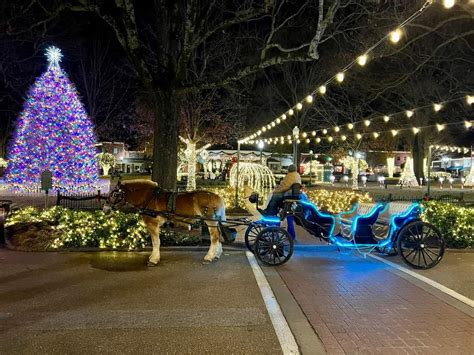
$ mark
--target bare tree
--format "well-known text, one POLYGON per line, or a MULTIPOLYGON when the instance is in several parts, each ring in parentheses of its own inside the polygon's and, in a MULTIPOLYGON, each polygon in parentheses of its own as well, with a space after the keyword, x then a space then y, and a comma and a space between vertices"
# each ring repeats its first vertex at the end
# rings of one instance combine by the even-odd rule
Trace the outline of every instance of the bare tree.
MULTIPOLYGON (((154 118, 154 162, 153 179, 166 188, 174 188, 176 181, 176 164, 180 97, 183 93, 226 86, 268 68, 290 62, 314 61, 319 59, 318 45, 331 32, 331 26, 341 5, 339 0, 327 3, 323 0, 317 2, 309 1, 237 0, 224 3, 217 1, 162 1, 147 2, 144 6, 134 0, 94 1, 58 1, 48 6, 37 0, 33 0, 19 10, 19 14, 34 13, 38 19, 32 23, 20 23, 23 28, 46 26, 64 11, 87 12, 95 14, 109 26, 121 46, 144 90, 153 104, 154 118), (294 36, 295 31, 299 32, 299 36, 294 36), (200 75, 193 75, 196 70, 200 75)), ((12 33, 19 30, 13 19, 9 24, 12 33)))

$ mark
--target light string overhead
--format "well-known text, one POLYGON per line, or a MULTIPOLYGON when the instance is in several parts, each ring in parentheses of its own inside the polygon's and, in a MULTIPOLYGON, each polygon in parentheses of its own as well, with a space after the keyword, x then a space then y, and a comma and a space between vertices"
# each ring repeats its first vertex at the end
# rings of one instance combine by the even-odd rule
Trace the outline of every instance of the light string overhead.
POLYGON ((444 151, 449 152, 454 152, 466 154, 470 152, 471 148, 458 146, 446 145, 430 145, 430 147, 436 150, 444 151))
MULTIPOLYGON (((430 128, 434 128, 439 124, 434 124, 417 127, 414 126, 402 128, 386 130, 374 132, 364 132, 354 133, 354 138, 359 141, 366 137, 370 137, 374 139, 378 139, 382 133, 391 133, 393 137, 398 135, 402 132, 407 131, 412 131, 412 133, 416 135, 422 130, 430 128)), ((303 142, 308 143, 312 141, 316 143, 320 143, 324 140, 328 143, 332 143, 336 141, 345 141, 348 139, 348 135, 344 134, 334 136, 330 135, 323 137, 311 137, 304 131, 303 134, 295 141, 299 144, 303 142)), ((268 144, 285 144, 285 140, 287 144, 293 143, 293 137, 289 135, 285 136, 266 138, 261 141, 268 144)), ((464 120, 455 122, 445 123, 442 125, 447 126, 464 125, 468 129, 474 126, 474 120, 464 120)), ((252 144, 260 141, 249 141, 252 144)))
POLYGON ((320 85, 303 99, 288 110, 269 123, 263 126, 252 134, 242 139, 238 140, 238 143, 247 143, 275 127, 295 114, 295 111, 301 111, 305 103, 310 106, 314 101, 314 99, 317 94, 322 95, 326 94, 328 85, 335 81, 340 84, 344 81, 347 71, 357 64, 360 66, 365 66, 370 58, 370 53, 376 48, 388 39, 393 43, 397 43, 402 38, 403 34, 402 30, 405 26, 413 21, 418 17, 428 8, 432 5, 433 0, 427 0, 419 9, 401 23, 393 30, 380 39, 375 43, 364 51, 337 73, 320 85))
MULTIPOLYGON (((340 133, 342 129, 354 132, 356 138, 359 140, 363 138, 364 134, 355 132, 357 130, 357 126, 363 125, 363 129, 366 130, 375 120, 381 120, 385 123, 393 122, 393 119, 404 117, 409 120, 419 111, 431 107, 436 114, 446 107, 447 104, 465 99, 468 105, 472 105, 474 102, 472 99, 474 96, 468 95, 465 97, 459 97, 447 100, 439 101, 407 110, 407 109, 392 113, 374 116, 370 119, 365 119, 336 126, 312 131, 310 132, 301 132, 298 138, 301 139, 305 139, 308 143, 310 138, 314 138, 316 143, 320 143, 323 137, 315 137, 319 134, 321 134, 330 142, 334 139, 330 134, 336 133, 340 133)), ((402 129, 395 129, 387 130, 395 137, 400 131, 410 129, 416 134, 419 132, 419 127, 414 127, 402 129)), ((284 136, 279 137, 265 138, 257 140, 251 140, 247 142, 252 144, 258 141, 262 141, 266 143, 271 143, 271 140, 284 140, 284 136)), ((447 125, 452 123, 439 123, 439 122, 429 127, 436 127, 439 132, 445 129, 447 125)), ((473 124, 470 120, 462 121, 467 129, 471 128, 473 124)), ((376 139, 381 132, 372 132, 372 137, 376 139)), ((346 140, 347 136, 341 133, 341 139, 346 140)), ((287 136, 287 138, 290 142, 293 136, 287 136)))

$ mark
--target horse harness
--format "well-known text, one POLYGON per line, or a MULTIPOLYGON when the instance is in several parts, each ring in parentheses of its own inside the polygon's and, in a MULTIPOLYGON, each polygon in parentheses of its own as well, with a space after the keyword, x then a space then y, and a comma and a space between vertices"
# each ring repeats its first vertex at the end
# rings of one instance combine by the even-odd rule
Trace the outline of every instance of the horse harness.
MULTIPOLYGON (((165 190, 157 186, 153 193, 145 204, 143 208, 138 208, 140 214, 149 216, 155 218, 158 216, 162 216, 168 219, 179 217, 189 219, 197 219, 206 220, 211 218, 206 218, 208 212, 211 196, 208 192, 208 204, 204 206, 201 206, 203 215, 201 216, 189 216, 176 214, 176 202, 179 192, 173 191, 165 190), (159 197, 163 193, 169 194, 167 195, 166 210, 162 211, 158 211, 149 208, 150 204, 159 197)), ((108 201, 114 209, 117 204, 127 199, 126 198, 126 191, 121 188, 118 184, 110 195, 108 201)), ((217 209, 214 207, 214 216, 216 216, 217 209)))

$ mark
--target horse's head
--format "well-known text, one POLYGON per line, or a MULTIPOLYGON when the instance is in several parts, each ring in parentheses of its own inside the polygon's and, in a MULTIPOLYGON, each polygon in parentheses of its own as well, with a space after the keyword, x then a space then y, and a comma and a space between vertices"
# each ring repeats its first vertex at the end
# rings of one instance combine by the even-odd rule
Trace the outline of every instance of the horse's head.
POLYGON ((114 209, 118 209, 127 203, 138 208, 147 208, 147 205, 155 195, 158 185, 154 182, 147 180, 130 180, 118 183, 114 190, 110 193, 106 203, 104 206, 103 211, 107 213, 114 209))
POLYGON ((110 193, 103 207, 103 211, 107 214, 111 212, 112 210, 117 209, 124 205, 126 202, 126 191, 124 187, 120 181, 119 181, 116 186, 110 193))

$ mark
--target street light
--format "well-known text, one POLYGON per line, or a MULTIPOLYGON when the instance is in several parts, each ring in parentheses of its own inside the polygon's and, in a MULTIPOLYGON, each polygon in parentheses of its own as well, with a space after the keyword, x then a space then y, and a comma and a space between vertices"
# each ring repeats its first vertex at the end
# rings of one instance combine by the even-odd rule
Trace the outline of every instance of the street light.
POLYGON ((258 147, 260 150, 260 163, 262 166, 263 162, 263 153, 264 143, 261 139, 258 143, 258 147))
POLYGON ((309 176, 310 174, 309 182, 309 186, 312 186, 312 165, 313 151, 311 150, 309 151, 310 159, 310 163, 309 176))
POLYGON ((297 149, 297 142, 299 138, 300 132, 299 128, 296 126, 295 126, 292 131, 293 135, 293 162, 297 167, 298 172, 299 172, 297 154, 298 154, 297 149))

